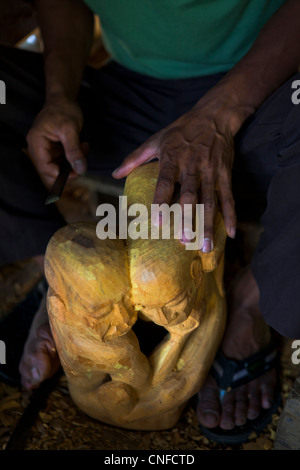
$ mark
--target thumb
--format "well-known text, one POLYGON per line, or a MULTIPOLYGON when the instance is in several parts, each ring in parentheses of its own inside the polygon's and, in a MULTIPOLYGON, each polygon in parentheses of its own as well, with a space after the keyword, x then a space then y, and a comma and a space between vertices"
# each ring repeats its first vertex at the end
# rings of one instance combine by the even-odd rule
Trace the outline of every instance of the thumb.
POLYGON ((66 158, 69 162, 75 172, 79 175, 85 174, 87 168, 87 164, 85 155, 86 149, 86 144, 81 145, 80 143, 79 136, 78 132, 72 127, 68 128, 68 129, 61 133, 60 138, 62 144, 64 148, 66 158))
POLYGON ((118 179, 122 178, 126 176, 137 167, 156 158, 158 158, 159 154, 158 149, 156 142, 151 142, 151 145, 149 142, 144 144, 135 150, 125 158, 121 165, 112 173, 112 176, 118 179))

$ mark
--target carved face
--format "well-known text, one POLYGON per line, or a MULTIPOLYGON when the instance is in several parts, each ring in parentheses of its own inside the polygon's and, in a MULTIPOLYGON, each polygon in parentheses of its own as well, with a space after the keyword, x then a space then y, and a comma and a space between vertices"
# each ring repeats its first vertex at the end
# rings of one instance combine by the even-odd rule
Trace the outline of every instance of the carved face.
POLYGON ((173 326, 181 323, 187 319, 191 312, 196 300, 196 295, 197 293, 195 288, 191 287, 189 290, 185 290, 179 293, 177 297, 164 305, 165 306, 152 308, 150 307, 140 305, 136 305, 136 308, 142 312, 145 317, 157 324, 163 326, 173 326))
POLYGON ((107 341, 127 333, 137 319, 137 313, 132 304, 130 290, 130 282, 128 278, 128 272, 127 259, 123 244, 118 240, 107 240, 104 244, 95 236, 95 227, 91 224, 76 224, 65 227, 58 232, 48 245, 45 263, 45 271, 51 290, 49 297, 50 305, 55 299, 60 299, 65 308, 58 309, 56 315, 60 312, 60 321, 65 323, 80 324, 90 331, 93 335, 97 335, 100 340, 107 341))
MULTIPOLYGON (((226 235, 223 226, 219 225, 214 252, 209 258, 188 250, 176 240, 127 240, 126 245, 119 239, 97 240, 94 224, 71 224, 58 231, 49 243, 46 254, 45 271, 49 286, 48 311, 56 342, 62 358, 72 397, 81 409, 96 419, 119 426, 135 429, 165 429, 175 424, 185 403, 198 390, 210 367, 223 333, 225 321, 225 311, 222 288, 223 269, 220 261, 226 235), (142 338, 138 338, 132 328, 136 321, 138 313, 146 320, 164 327, 168 333, 148 357, 140 351, 142 338)), ((137 187, 138 197, 143 197, 139 190, 144 190, 151 178, 147 175, 137 187)))

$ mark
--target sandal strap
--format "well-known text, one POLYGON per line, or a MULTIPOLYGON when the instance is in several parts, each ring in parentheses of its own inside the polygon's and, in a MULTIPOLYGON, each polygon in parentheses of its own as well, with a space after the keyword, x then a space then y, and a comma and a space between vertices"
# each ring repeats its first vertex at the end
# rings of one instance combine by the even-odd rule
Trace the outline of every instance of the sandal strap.
POLYGON ((260 376, 277 365, 278 363, 278 356, 277 352, 278 342, 274 337, 269 344, 256 353, 241 361, 235 361, 226 358, 221 351, 218 351, 211 369, 211 374, 217 382, 219 388, 224 391, 228 391, 233 388, 243 385, 260 376))

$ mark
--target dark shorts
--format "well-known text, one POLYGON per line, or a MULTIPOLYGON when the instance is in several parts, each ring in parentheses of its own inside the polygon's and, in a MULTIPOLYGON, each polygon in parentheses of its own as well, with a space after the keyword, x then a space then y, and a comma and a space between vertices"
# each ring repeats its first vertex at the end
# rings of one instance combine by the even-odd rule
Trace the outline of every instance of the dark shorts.
MULTIPOLYGON (((233 188, 238 215, 242 217, 244 204, 249 203, 255 215, 263 213, 262 222, 264 230, 252 262, 252 269, 259 286, 261 308, 266 322, 283 335, 292 338, 300 338, 300 106, 292 104, 292 81, 300 78, 299 74, 289 80, 269 98, 243 127, 236 138, 236 153, 233 171, 233 188)), ((23 151, 26 146, 26 135, 35 117, 44 104, 44 82, 42 57, 38 54, 0 46, 0 79, 6 83, 7 104, 0 107, 0 265, 44 253, 47 243, 55 231, 65 223, 54 206, 45 206, 46 191, 28 158, 23 151)), ((106 66, 98 70, 86 68, 79 95, 79 101, 84 113, 84 126, 81 140, 89 142, 88 171, 112 179, 111 173, 127 155, 154 133, 160 130, 187 111, 221 78, 223 74, 183 80, 159 80, 132 72, 113 62, 109 62, 106 66)))

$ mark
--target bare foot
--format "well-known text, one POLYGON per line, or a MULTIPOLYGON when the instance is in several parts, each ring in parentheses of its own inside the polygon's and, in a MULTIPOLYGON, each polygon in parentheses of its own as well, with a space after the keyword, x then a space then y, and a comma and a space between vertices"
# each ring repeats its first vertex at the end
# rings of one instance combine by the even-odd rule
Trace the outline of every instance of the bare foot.
MULTIPOLYGON (((227 393, 221 405, 219 399, 219 390, 215 381, 210 375, 198 395, 198 401, 197 414, 199 421, 204 427, 211 428, 218 426, 225 430, 231 430, 236 426, 240 426, 246 423, 247 419, 254 419, 258 417, 262 409, 270 408, 272 404, 276 382, 276 370, 270 370, 260 377, 227 393)), ((229 317, 226 330, 221 347, 222 352, 227 358, 235 360, 242 360, 255 353, 270 341, 270 331, 263 319, 258 307, 259 299, 259 290, 250 268, 243 272, 228 300, 229 317)))
POLYGON ((45 380, 53 376, 60 366, 59 360, 50 328, 46 307, 46 294, 42 301, 39 309, 35 316, 27 339, 19 366, 19 370, 21 375, 21 384, 28 390, 36 388, 45 380))

